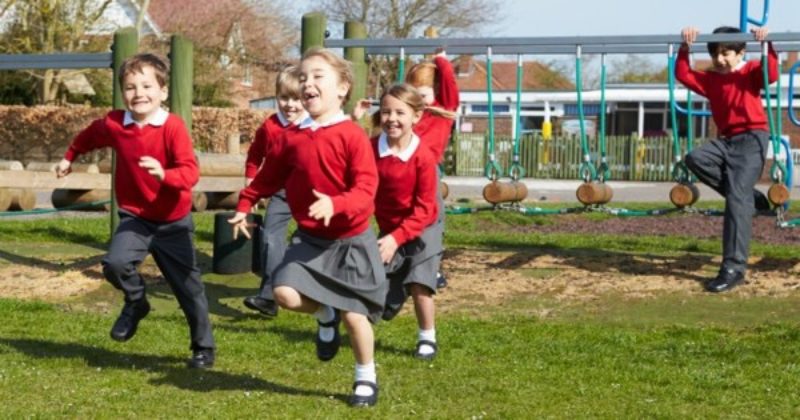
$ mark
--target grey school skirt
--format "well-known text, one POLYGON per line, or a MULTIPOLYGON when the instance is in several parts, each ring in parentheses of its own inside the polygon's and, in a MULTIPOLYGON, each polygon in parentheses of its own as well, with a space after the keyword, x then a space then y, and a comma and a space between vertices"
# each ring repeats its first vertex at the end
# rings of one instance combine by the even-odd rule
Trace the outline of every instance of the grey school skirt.
POLYGON ((403 245, 399 248, 391 262, 386 267, 387 277, 389 281, 389 290, 386 297, 386 307, 398 310, 404 303, 408 295, 408 287, 412 284, 419 284, 424 286, 434 294, 436 293, 436 277, 440 267, 443 250, 442 240, 444 223, 440 220, 426 228, 420 237, 403 245))
POLYGON ((364 314, 373 323, 380 319, 385 302, 388 286, 375 235, 371 228, 367 228, 365 232, 349 238, 334 240, 323 239, 309 235, 298 229, 293 235, 283 260, 274 273, 274 287, 287 286, 296 290, 301 294, 313 300, 340 310, 364 314))

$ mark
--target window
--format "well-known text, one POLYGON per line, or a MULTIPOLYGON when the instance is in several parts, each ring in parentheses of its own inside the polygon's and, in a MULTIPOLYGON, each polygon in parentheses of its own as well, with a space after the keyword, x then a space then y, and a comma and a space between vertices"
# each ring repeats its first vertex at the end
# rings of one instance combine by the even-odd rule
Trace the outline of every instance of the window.
MULTIPOLYGON (((470 107, 470 114, 488 114, 489 110, 488 104, 471 104, 470 107)), ((510 113, 510 105, 504 104, 493 104, 492 108, 495 114, 506 114, 510 113)))

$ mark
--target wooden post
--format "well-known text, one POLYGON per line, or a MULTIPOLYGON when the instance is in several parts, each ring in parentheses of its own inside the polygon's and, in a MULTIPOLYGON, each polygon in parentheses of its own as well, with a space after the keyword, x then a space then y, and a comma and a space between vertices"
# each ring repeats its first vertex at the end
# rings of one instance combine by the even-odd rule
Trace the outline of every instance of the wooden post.
MULTIPOLYGON (((121 29, 115 33, 112 48, 113 86, 113 105, 114 109, 125 109, 122 91, 119 81, 119 71, 123 61, 137 52, 138 46, 138 35, 136 29, 131 27, 121 29)), ((119 223, 118 208, 115 192, 115 181, 112 174, 110 197, 111 195, 110 222, 110 232, 112 236, 119 223)), ((111 173, 115 175, 116 159, 116 155, 112 150, 112 169, 111 173)))
POLYGON ((169 103, 171 112, 182 118, 189 132, 192 130, 193 60, 193 43, 180 35, 173 35, 171 39, 171 44, 170 59, 171 63, 170 70, 169 103))
MULTIPOLYGON (((354 83, 351 89, 351 93, 349 101, 346 105, 345 112, 349 114, 354 107, 357 101, 367 96, 367 67, 365 49, 363 48, 349 47, 351 48, 344 48, 344 58, 352 63, 354 79, 354 83)), ((364 23, 354 21, 345 22, 344 34, 345 39, 367 39, 367 31, 364 23)))
POLYGON ((320 47, 324 46, 324 41, 326 34, 327 18, 322 12, 312 12, 303 15, 301 27, 301 55, 309 49, 313 47, 320 47))

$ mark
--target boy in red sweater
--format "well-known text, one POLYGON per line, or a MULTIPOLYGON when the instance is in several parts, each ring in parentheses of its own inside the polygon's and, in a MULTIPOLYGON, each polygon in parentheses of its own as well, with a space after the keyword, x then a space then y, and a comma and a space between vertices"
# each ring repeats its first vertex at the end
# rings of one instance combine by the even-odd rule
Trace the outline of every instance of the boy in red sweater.
POLYGON ((112 147, 117 155, 115 178, 120 221, 102 265, 106 279, 125 294, 125 304, 111 331, 112 340, 127 341, 135 335, 139 321, 151 311, 145 292, 145 283, 136 268, 150 252, 175 294, 190 327, 192 356, 188 363, 191 368, 210 368, 215 362, 215 346, 208 314, 208 304, 196 259, 193 238, 194 227, 191 215, 191 189, 198 181, 199 171, 188 131, 180 118, 163 110, 160 104, 166 99, 168 66, 164 60, 152 54, 137 54, 124 62, 120 70, 120 81, 126 111, 115 110, 95 121, 75 138, 57 168, 57 177, 70 174, 71 163, 77 156, 98 148, 112 147))
MULTIPOLYGON (((769 139, 768 126, 761 99, 761 89, 765 89, 761 61, 744 61, 745 42, 708 43, 708 50, 712 58, 713 67, 708 71, 692 70, 689 61, 689 45, 695 41, 699 31, 694 28, 686 28, 681 32, 684 43, 679 52, 674 74, 686 87, 708 99, 714 121, 718 128, 720 137, 691 152, 685 159, 687 167, 703 182, 721 194, 726 199, 723 233, 723 261, 718 276, 705 284, 705 289, 711 292, 725 292, 744 282, 754 209, 770 208, 766 198, 759 192, 754 192, 754 188, 763 170, 766 149, 769 139)), ((770 42, 768 60, 768 77, 770 84, 778 78, 777 55, 770 42)), ((766 28, 759 28, 752 31, 756 40, 764 42, 768 32, 766 28)), ((714 30, 715 34, 741 32, 735 27, 721 27, 714 30)))

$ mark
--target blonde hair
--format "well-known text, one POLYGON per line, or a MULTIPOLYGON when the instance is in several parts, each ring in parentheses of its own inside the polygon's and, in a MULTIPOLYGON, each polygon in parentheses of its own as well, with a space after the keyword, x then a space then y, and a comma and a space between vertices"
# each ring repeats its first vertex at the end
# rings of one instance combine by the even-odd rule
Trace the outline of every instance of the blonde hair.
POLYGON ((351 63, 327 49, 319 47, 313 47, 306 51, 302 57, 302 62, 313 57, 320 57, 332 67, 337 74, 340 82, 347 84, 348 88, 347 91, 342 100, 342 105, 348 102, 350 98, 352 88, 354 84, 354 76, 351 63))
MULTIPOLYGON (((430 61, 426 61, 412 66, 406 76, 406 82, 416 88, 423 87, 429 87, 435 91, 439 84, 439 78, 438 69, 436 65, 430 61)), ((434 115, 450 119, 455 119, 458 114, 440 107, 432 106, 427 106, 425 109, 434 115)))
MULTIPOLYGON (((399 84, 394 84, 384 91, 379 102, 382 107, 384 98, 390 96, 399 100, 407 105, 416 113, 421 113, 426 109, 423 98, 415 87, 406 83, 397 83, 399 84)), ((372 120, 373 126, 380 126, 380 110, 372 115, 372 120)))
POLYGON ((289 65, 279 72, 276 78, 275 85, 275 92, 276 96, 281 96, 283 94, 292 98, 297 99, 302 96, 302 91, 299 76, 299 68, 295 65, 289 65))

